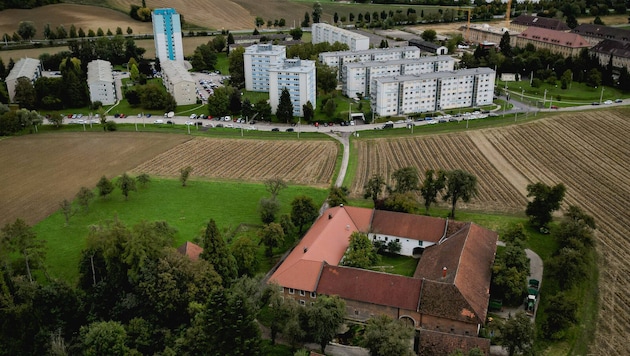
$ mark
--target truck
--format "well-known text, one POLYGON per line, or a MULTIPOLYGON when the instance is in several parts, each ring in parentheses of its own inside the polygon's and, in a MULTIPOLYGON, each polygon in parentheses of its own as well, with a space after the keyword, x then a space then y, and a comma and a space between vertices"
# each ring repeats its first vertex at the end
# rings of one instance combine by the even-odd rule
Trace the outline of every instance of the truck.
POLYGON ((538 300, 539 292, 539 288, 540 282, 535 279, 529 279, 528 284, 528 294, 524 302, 525 310, 528 316, 535 316, 536 307, 538 300))

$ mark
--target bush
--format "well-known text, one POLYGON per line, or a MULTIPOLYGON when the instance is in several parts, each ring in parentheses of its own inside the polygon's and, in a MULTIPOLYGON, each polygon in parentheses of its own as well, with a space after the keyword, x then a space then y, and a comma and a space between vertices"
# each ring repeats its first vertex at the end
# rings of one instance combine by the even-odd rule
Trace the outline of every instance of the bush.
POLYGON ((117 131, 117 127, 116 122, 112 121, 106 121, 105 125, 103 127, 105 132, 106 131, 117 131))

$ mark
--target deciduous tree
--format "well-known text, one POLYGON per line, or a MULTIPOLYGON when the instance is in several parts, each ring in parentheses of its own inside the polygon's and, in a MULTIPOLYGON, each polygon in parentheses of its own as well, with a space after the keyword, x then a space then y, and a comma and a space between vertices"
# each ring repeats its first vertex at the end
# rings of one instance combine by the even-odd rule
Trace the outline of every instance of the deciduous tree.
POLYGON ((377 174, 373 174, 368 181, 364 187, 364 195, 363 195, 365 199, 370 198, 373 200, 375 207, 378 200, 379 196, 383 191, 385 184, 385 180, 381 175, 377 174))
POLYGON ((191 166, 186 166, 188 167, 181 168, 180 171, 180 182, 181 182, 183 187, 185 187, 189 178, 191 173, 192 173, 193 169, 191 166))
POLYGON ((268 224, 275 221, 276 215, 280 209, 280 204, 276 199, 272 198, 266 198, 264 197, 260 199, 258 209, 261 219, 264 224, 268 224))
POLYGON ((314 304, 308 311, 308 322, 313 340, 319 344, 323 354, 327 345, 334 338, 337 333, 339 328, 343 323, 346 312, 345 301, 338 296, 331 296, 319 295, 314 304))
POLYGON ((25 267, 26 275, 31 283, 33 282, 32 269, 43 267, 43 262, 45 254, 44 245, 44 241, 37 238, 36 234, 28 224, 23 219, 16 219, 13 224, 6 224, 0 231, 0 240, 7 242, 10 249, 9 251, 15 251, 23 258, 25 267))
POLYGON ((495 340, 506 349, 507 349, 509 356, 513 356, 517 353, 527 354, 532 348, 534 336, 534 325, 528 316, 520 310, 516 315, 508 319, 505 323, 500 326, 500 334, 495 340))
POLYGON ((114 184, 105 176, 102 176, 96 186, 98 190, 100 198, 101 197, 106 197, 113 192, 114 188, 114 184))
POLYGON ((94 194, 89 188, 85 187, 81 187, 79 191, 76 195, 76 200, 77 198, 78 203, 83 209, 86 214, 89 210, 89 205, 90 203, 93 199, 95 195, 94 194))
POLYGON ((443 197, 444 201, 450 200, 452 207, 450 215, 451 218, 455 218, 455 209, 457 203, 460 199, 465 202, 469 202, 471 198, 475 197, 477 194, 477 178, 470 173, 459 169, 446 172, 446 191, 443 197))
POLYGON ((391 192, 400 193, 404 194, 404 193, 416 191, 419 189, 419 180, 418 173, 416 167, 404 167, 397 170, 392 174, 392 178, 396 185, 392 188, 388 188, 391 192))
POLYGON ((21 108, 25 108, 30 110, 35 109, 36 99, 36 92, 34 87, 31 81, 25 77, 21 77, 17 79, 15 89, 14 98, 14 102, 18 103, 21 108))
POLYGON ((310 224, 317 218, 318 214, 318 210, 313 201, 311 197, 306 196, 302 195, 294 198, 291 204, 291 218, 293 223, 298 229, 298 234, 301 235, 305 226, 310 224))
POLYGON ((379 260, 379 256, 372 243, 367 236, 368 235, 358 232, 353 232, 350 237, 350 240, 348 248, 344 254, 341 264, 345 266, 360 268, 367 268, 376 264, 379 260))
POLYGON ((126 332, 122 324, 116 321, 103 321, 101 322, 95 322, 89 325, 81 328, 81 337, 83 346, 83 350, 84 355, 92 356, 105 355, 125 355, 130 351, 126 344, 126 332))
POLYGON ((534 227, 546 229, 548 224, 552 219, 552 212, 558 210, 566 192, 566 188, 561 182, 554 186, 549 186, 541 182, 527 185, 528 197, 533 197, 532 201, 528 202, 526 209, 526 215, 530 217, 530 222, 534 227))
POLYGON ((31 21, 21 21, 19 24, 17 33, 19 34, 21 38, 27 41, 33 38, 35 38, 34 37, 36 33, 36 29, 35 24, 31 21))
POLYGON ((445 174, 442 170, 437 172, 431 169, 425 170, 425 178, 421 187, 420 188, 420 192, 424 200, 425 213, 428 214, 431 203, 437 203, 437 195, 444 189, 445 185, 445 174))
POLYGON ((410 356, 414 355, 410 341, 414 336, 414 329, 400 320, 394 320, 385 314, 368 319, 364 334, 364 346, 369 350, 371 356, 387 356, 391 355, 410 356))
POLYGON ((201 240, 203 251, 200 255, 201 258, 211 263, 218 274, 221 276, 224 286, 228 286, 237 276, 238 271, 234 257, 230 254, 229 250, 218 229, 214 220, 210 218, 201 240))
POLYGON ((262 230, 259 230, 259 234, 260 240, 266 247, 265 254, 269 257, 273 257, 273 248, 281 245, 284 240, 284 232, 281 225, 277 223, 272 223, 267 224, 262 230))
POLYGON ((135 180, 125 173, 123 173, 123 174, 117 181, 117 186, 121 189, 122 193, 125 198, 125 200, 128 200, 129 193, 133 191, 137 191, 135 180))
POLYGON ((230 250, 235 259, 238 269, 238 276, 242 276, 246 275, 251 276, 255 274, 258 264, 256 253, 257 249, 257 245, 249 238, 245 236, 241 236, 234 241, 230 246, 230 250))
POLYGON ((231 50, 228 57, 229 65, 230 81, 230 85, 231 85, 239 89, 245 88, 244 62, 243 55, 245 51, 243 47, 238 47, 238 48, 231 50))

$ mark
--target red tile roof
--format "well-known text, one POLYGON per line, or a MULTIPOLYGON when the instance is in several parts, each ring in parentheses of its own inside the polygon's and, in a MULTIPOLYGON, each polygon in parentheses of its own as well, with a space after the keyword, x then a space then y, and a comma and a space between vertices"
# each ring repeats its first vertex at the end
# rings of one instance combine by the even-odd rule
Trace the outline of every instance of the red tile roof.
POLYGON ((424 356, 447 355, 451 354, 454 350, 462 350, 466 355, 472 348, 479 348, 485 356, 490 354, 490 339, 453 334, 442 332, 431 331, 422 329, 424 330, 420 330, 420 342, 418 354, 424 356))
POLYGON ((329 265, 325 264, 323 268, 317 289, 317 294, 337 295, 344 299, 357 301, 417 311, 419 297, 422 284, 422 280, 408 277, 349 267, 329 265))
POLYGON ((548 43, 553 45, 566 47, 577 48, 588 47, 592 46, 581 36, 577 34, 535 27, 529 27, 517 36, 519 38, 524 38, 540 42, 548 43))
MULTIPOLYGON (((427 248, 423 253, 414 275, 415 278, 419 278, 453 284, 469 304, 471 310, 483 324, 486 318, 491 276, 491 270, 496 250, 497 233, 472 223, 466 223, 463 228, 446 238, 442 243, 427 248)), ((459 317, 462 311, 456 308, 449 311, 453 317, 459 317)))
POLYGON ((191 260, 196 261, 199 259, 199 255, 203 252, 203 248, 191 242, 188 241, 176 249, 181 254, 189 257, 191 260))
POLYGON ((378 234, 383 234, 393 236, 405 237, 411 239, 425 241, 429 241, 437 243, 444 234, 447 220, 439 218, 380 210, 375 210, 372 222, 372 228, 371 232, 378 234))
POLYGON ((308 291, 315 291, 323 260, 332 265, 337 265, 343 256, 349 244, 349 236, 356 231, 367 231, 372 214, 372 209, 339 206, 331 208, 325 211, 323 215, 319 217, 306 234, 284 261, 272 275, 269 280, 285 287, 308 291))

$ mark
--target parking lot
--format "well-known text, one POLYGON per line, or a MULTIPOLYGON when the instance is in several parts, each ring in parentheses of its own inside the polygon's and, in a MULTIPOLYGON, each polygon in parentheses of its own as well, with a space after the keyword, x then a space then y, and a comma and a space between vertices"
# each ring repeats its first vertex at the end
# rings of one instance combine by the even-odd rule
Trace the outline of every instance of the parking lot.
POLYGON ((222 75, 217 71, 206 71, 204 72, 195 72, 191 73, 192 78, 195 80, 197 97, 201 99, 204 104, 206 103, 209 96, 213 94, 213 90, 223 85, 223 80, 227 78, 222 75))

